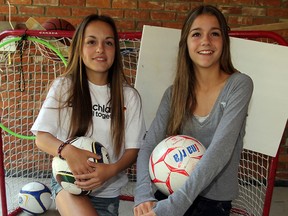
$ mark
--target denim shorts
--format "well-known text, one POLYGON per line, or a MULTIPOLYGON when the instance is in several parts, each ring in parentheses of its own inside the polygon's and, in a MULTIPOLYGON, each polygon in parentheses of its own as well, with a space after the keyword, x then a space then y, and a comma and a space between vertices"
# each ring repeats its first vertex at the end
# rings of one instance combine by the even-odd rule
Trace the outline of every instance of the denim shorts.
MULTIPOLYGON (((88 194, 89 199, 90 199, 92 204, 97 211, 98 215, 101 216, 118 216, 119 208, 119 204, 120 200, 119 197, 111 198, 105 198, 90 196, 88 194)), ((51 188, 52 198, 55 199, 56 195, 63 189, 57 182, 54 177, 52 177, 51 182, 51 188)))

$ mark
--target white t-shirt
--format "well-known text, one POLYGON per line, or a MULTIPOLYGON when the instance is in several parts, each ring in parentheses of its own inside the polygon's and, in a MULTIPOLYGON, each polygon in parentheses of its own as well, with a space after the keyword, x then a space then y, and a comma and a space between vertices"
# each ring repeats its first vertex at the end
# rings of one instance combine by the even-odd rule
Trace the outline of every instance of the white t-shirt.
MULTIPOLYGON (((144 121, 140 98, 135 89, 128 86, 124 86, 124 94, 125 124, 125 145, 118 159, 114 156, 110 130, 110 108, 108 103, 110 96, 110 89, 107 85, 103 86, 98 86, 90 82, 89 82, 92 104, 93 132, 91 127, 87 136, 90 136, 103 145, 107 150, 109 154, 110 163, 116 162, 124 153, 125 149, 134 148, 139 148, 142 144, 146 129, 144 121)), ((58 108, 67 98, 67 88, 71 81, 66 78, 58 78, 53 83, 42 106, 38 116, 31 129, 32 132, 36 135, 38 131, 48 132, 64 142, 68 137, 68 129, 70 124, 71 108, 67 108, 61 109, 60 114, 58 108)), ((123 172, 112 178, 108 181, 98 190, 92 194, 98 197, 115 197, 119 195, 121 187, 125 185, 128 181, 127 175, 123 172)))

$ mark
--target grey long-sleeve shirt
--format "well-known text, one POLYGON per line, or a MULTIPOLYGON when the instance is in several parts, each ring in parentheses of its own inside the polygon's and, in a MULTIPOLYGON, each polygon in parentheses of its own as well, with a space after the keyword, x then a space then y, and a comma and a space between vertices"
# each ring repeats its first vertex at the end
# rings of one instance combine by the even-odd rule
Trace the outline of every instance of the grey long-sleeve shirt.
MULTIPOLYGON (((246 119, 249 105, 253 90, 253 83, 250 77, 239 72, 231 75, 220 93, 208 118, 201 123, 193 116, 191 115, 184 125, 182 134, 191 136, 196 138, 208 149, 193 171, 191 175, 182 187, 171 195, 166 199, 158 202, 154 209, 157 216, 178 216, 183 215, 193 202, 198 195, 211 199, 218 200, 232 200, 236 198, 238 194, 238 182, 237 178, 238 168, 245 132, 246 119)), ((164 93, 155 118, 152 123, 149 130, 146 135, 145 141, 140 150, 137 161, 137 183, 135 193, 135 206, 146 201, 155 201, 153 188, 149 174, 148 165, 150 155, 156 145, 166 137, 166 129, 170 108, 171 93, 172 85, 164 93)))

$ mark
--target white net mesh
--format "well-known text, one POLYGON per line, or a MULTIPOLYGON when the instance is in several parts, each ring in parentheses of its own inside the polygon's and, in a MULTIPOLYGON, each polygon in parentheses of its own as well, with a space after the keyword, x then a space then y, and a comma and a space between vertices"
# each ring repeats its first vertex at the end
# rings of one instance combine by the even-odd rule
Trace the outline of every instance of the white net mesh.
POLYGON ((263 212, 268 184, 269 172, 271 157, 255 152, 244 149, 242 153, 239 169, 238 175, 239 183, 239 196, 233 203, 233 215, 246 215, 252 216, 257 215, 262 216, 263 212))
MULTIPOLYGON (((27 183, 33 181, 41 181, 50 187, 51 165, 51 161, 52 157, 42 152, 36 147, 30 130, 39 110, 47 89, 51 81, 61 74, 65 70, 66 59, 68 55, 68 46, 70 43, 70 38, 32 37, 28 36, 13 42, 14 38, 10 38, 10 43, 6 38, 7 45, 0 47, 0 75, 1 73, 0 86, 1 90, 0 95, 1 100, 0 105, 3 147, 6 191, 7 195, 8 212, 10 212, 18 207, 18 193, 21 187, 27 183), (53 51, 55 47, 60 57, 53 51), (47 45, 53 46, 47 49, 47 45)), ((121 39, 120 43, 123 60, 124 70, 127 76, 129 82, 133 85, 135 78, 140 42, 138 39, 121 39)), ((127 173, 131 182, 135 181, 137 175, 134 166, 127 170, 127 173)), ((123 194, 128 197, 133 196, 131 191, 128 187, 123 194)))

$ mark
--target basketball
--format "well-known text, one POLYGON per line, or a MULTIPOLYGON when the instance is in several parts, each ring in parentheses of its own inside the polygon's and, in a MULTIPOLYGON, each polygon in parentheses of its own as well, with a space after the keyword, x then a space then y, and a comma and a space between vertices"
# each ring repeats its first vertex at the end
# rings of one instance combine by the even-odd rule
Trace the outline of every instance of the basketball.
POLYGON ((49 209, 52 203, 51 195, 51 191, 50 190, 45 184, 38 182, 30 182, 22 187, 18 195, 18 203, 20 208, 27 213, 35 215, 44 213, 45 212, 49 209))
MULTIPOLYGON (((71 31, 75 31, 75 27, 69 22, 63 19, 51 18, 53 19, 50 19, 41 24, 46 30, 54 30, 71 31)), ((68 40, 64 40, 66 41, 62 41, 65 45, 70 46, 70 41, 68 40), (67 42, 69 43, 64 43, 67 42)))
MULTIPOLYGON (((53 18, 48 20, 41 24, 42 28, 48 31, 75 31, 75 27, 69 22, 63 19, 53 18)), ((57 32, 53 32, 55 33, 51 33, 52 38, 49 42, 51 45, 58 49, 58 50, 63 57, 67 59, 67 58, 69 54, 69 48, 71 39, 70 39, 66 37, 65 38, 57 37, 57 32)), ((61 59, 56 53, 49 48, 43 45, 45 52, 42 54, 54 61, 60 61, 61 59)))
MULTIPOLYGON (((46 30, 54 30, 71 31, 75 31, 75 27, 69 22, 63 19, 52 18, 41 24, 46 30)), ((70 46, 70 42, 69 40, 65 38, 66 39, 62 39, 59 41, 65 45, 70 46)), ((57 38, 56 36, 55 38, 57 38)))
MULTIPOLYGON (((52 161, 52 169, 53 175, 57 182, 61 185, 63 189, 75 195, 86 195, 91 193, 93 191, 86 191, 81 189, 77 187, 74 183, 76 181, 71 171, 70 170, 66 161, 61 159, 58 157, 54 157, 52 161)), ((98 142, 94 141, 92 138, 86 137, 82 136, 84 137, 78 137, 71 141, 71 145, 72 145, 78 148, 90 151, 101 156, 101 160, 90 159, 94 162, 99 163, 104 163, 108 164, 109 162, 109 158, 108 153, 106 149, 103 145, 98 142)))
POLYGON ((185 182, 195 167, 197 163, 205 153, 206 149, 199 141, 192 137, 181 135, 177 135, 175 136, 171 136, 161 141, 153 150, 149 160, 149 173, 152 181, 159 190, 167 196, 178 190, 185 182))

